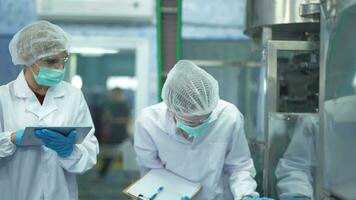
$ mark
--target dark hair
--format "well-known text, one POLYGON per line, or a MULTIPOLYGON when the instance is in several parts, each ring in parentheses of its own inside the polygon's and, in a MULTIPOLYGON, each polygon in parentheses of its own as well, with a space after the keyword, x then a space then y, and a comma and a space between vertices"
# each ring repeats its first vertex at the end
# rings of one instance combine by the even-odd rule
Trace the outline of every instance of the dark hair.
POLYGON ((111 91, 113 92, 111 93, 117 92, 118 93, 122 93, 123 91, 121 88, 117 87, 113 88, 111 91))

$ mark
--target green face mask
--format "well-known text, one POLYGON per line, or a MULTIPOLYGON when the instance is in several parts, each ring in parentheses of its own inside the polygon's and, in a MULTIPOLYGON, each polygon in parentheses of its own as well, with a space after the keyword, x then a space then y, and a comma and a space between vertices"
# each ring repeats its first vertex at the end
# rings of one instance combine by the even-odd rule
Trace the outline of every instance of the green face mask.
POLYGON ((205 122, 198 126, 192 127, 186 125, 179 121, 176 122, 176 127, 184 131, 190 135, 195 137, 201 135, 208 127, 210 123, 210 120, 205 121, 205 122))
POLYGON ((57 85, 64 77, 64 70, 60 70, 52 69, 47 67, 41 66, 38 74, 35 74, 32 69, 30 66, 30 68, 35 80, 36 81, 38 85, 51 87, 57 85))

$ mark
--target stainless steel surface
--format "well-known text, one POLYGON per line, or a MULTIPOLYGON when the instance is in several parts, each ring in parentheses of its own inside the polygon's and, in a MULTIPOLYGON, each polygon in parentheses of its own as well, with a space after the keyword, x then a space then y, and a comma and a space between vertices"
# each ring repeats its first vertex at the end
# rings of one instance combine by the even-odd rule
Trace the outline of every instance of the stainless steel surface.
POLYGON ((260 166, 261 170, 259 173, 262 173, 262 182, 263 184, 262 189, 264 193, 265 196, 266 194, 266 189, 269 181, 268 178, 268 173, 264 173, 266 172, 264 163, 268 163, 268 156, 265 156, 266 154, 267 149, 266 148, 268 140, 268 132, 266 128, 268 128, 267 121, 268 123, 267 108, 267 78, 266 73, 267 75, 267 61, 268 63, 267 47, 268 41, 272 40, 272 29, 269 27, 263 27, 262 30, 262 43, 263 49, 261 53, 262 55, 262 62, 264 65, 265 70, 264 68, 265 76, 264 74, 262 85, 263 83, 263 92, 262 97, 261 108, 259 109, 260 113, 260 118, 258 118, 260 121, 260 126, 263 136, 264 141, 262 154, 263 155, 259 155, 264 158, 263 161, 262 166, 260 166))
MULTIPOLYGON (((325 93, 325 60, 329 43, 328 41, 330 33, 327 28, 326 21, 326 17, 325 10, 322 9, 320 16, 320 54, 319 60, 320 65, 319 72, 319 118, 322 119, 323 115, 320 113, 323 113, 325 109, 324 108, 324 103, 323 105, 325 93)), ((323 179, 324 169, 319 166, 324 166, 324 162, 322 158, 324 158, 324 150, 323 146, 324 136, 324 120, 319 120, 319 128, 320 132, 318 141, 316 141, 317 148, 316 148, 318 159, 316 174, 316 178, 315 191, 317 199, 323 199, 324 193, 324 189, 323 179)))
MULTIPOLYGON (((264 88, 263 94, 264 98, 263 106, 260 110, 261 114, 260 124, 262 124, 264 142, 255 146, 260 147, 263 156, 263 196, 277 197, 272 182, 272 174, 274 170, 271 164, 271 153, 270 144, 275 142, 269 133, 269 116, 270 112, 277 112, 279 93, 277 61, 278 55, 278 51, 290 51, 294 52, 305 51, 314 51, 318 52, 319 46, 319 35, 320 27, 319 20, 321 7, 320 9, 320 0, 247 0, 247 7, 246 26, 245 33, 253 38, 254 44, 257 48, 262 48, 261 52, 262 56, 262 63, 265 67, 264 88)), ((258 171, 262 167, 256 166, 258 171)))
MULTIPOLYGON (((299 41, 277 41, 271 40, 267 42, 266 49, 266 62, 267 66, 266 69, 267 85, 267 97, 265 107, 266 118, 265 129, 269 131, 269 119, 268 117, 270 112, 277 112, 278 99, 279 93, 279 89, 277 77, 277 55, 278 51, 282 50, 293 51, 311 51, 319 49, 319 42, 299 41)), ((270 144, 272 139, 269 132, 265 136, 266 148, 265 152, 264 173, 263 188, 266 196, 275 196, 276 194, 273 188, 274 187, 269 176, 270 172, 274 170, 270 167, 272 166, 269 162, 271 161, 270 154, 270 144)))
MULTIPOLYGON (((319 24, 319 19, 317 13, 317 6, 319 3, 319 1, 292 0, 248 0, 247 5, 246 28, 245 33, 252 36, 261 31, 260 27, 267 26, 271 26, 291 24, 296 24, 293 31, 298 31, 300 30, 307 31, 308 25, 306 28, 305 24, 310 24, 308 23, 319 24), (297 26, 298 23, 302 26, 297 26)), ((291 30, 285 29, 284 32, 292 31, 291 30)), ((313 26, 309 28, 313 30, 313 26)))
MULTIPOLYGON (((312 119, 318 119, 318 115, 311 113, 288 113, 270 112, 268 115, 268 124, 269 140, 267 145, 268 151, 265 152, 268 154, 269 161, 265 163, 264 168, 270 170, 265 170, 266 176, 269 181, 268 188, 268 192, 267 196, 277 199, 278 196, 276 186, 277 183, 275 175, 275 170, 279 160, 283 157, 291 142, 291 141, 296 139, 296 137, 300 138, 301 137, 304 139, 305 136, 296 136, 296 134, 306 134, 302 132, 305 125, 305 121, 309 121, 312 119)), ((298 149, 308 148, 305 146, 301 146, 297 145, 298 149)), ((289 153, 298 154, 295 150, 289 153)), ((311 155, 314 152, 310 152, 311 155)), ((314 134, 317 135, 317 133, 314 134)))
POLYGON ((320 13, 320 3, 311 3, 309 4, 301 4, 300 9, 300 16, 302 17, 306 17, 317 18, 320 13))
MULTIPOLYGON (((318 199, 331 199, 333 195, 343 199, 355 199, 356 195, 353 190, 347 190, 344 188, 355 188, 356 182, 354 175, 354 171, 350 173, 347 168, 356 168, 354 156, 349 156, 341 162, 333 159, 342 159, 343 156, 334 156, 330 158, 328 148, 331 146, 341 152, 351 139, 344 139, 336 148, 335 142, 345 136, 342 131, 334 132, 329 128, 333 124, 326 120, 327 116, 331 116, 335 117, 335 111, 339 110, 346 104, 340 102, 341 96, 352 95, 351 91, 346 92, 347 94, 341 94, 340 91, 346 88, 350 88, 350 83, 347 77, 348 74, 356 73, 354 66, 356 60, 353 54, 349 52, 355 52, 356 32, 356 28, 353 23, 356 19, 356 0, 323 0, 321 7, 321 35, 320 64, 320 94, 319 98, 320 112, 320 127, 321 137, 317 144, 317 151, 319 159, 316 183, 316 188, 318 199), (331 100, 335 102, 334 105, 337 108, 333 112, 327 111, 328 107, 326 102, 331 100), (335 173, 339 174, 336 179, 345 184, 340 184, 334 187, 332 186, 336 181, 333 175, 335 173), (339 170, 336 172, 330 169, 337 167, 338 163, 339 170), (335 141, 331 143, 327 142, 334 136, 335 141), (351 179, 351 184, 344 185, 350 182, 351 179)), ((345 112, 342 117, 347 117, 347 120, 350 121, 349 113, 345 112)), ((350 145, 349 152, 354 152, 354 145, 350 145)), ((356 102, 354 102, 353 107, 356 106, 356 102)), ((356 92, 354 91, 353 96, 356 92)))

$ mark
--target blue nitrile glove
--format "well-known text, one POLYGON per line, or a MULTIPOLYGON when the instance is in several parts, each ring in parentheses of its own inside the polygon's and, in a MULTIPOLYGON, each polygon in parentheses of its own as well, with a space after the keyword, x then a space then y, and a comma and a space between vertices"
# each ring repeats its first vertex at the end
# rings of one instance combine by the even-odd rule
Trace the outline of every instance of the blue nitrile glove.
POLYGON ((305 196, 292 196, 290 197, 285 197, 279 198, 282 200, 309 200, 309 198, 305 196))
POLYGON ((180 200, 190 200, 188 196, 184 196, 180 198, 182 199, 180 200))
POLYGON ((259 198, 255 197, 256 198, 250 197, 245 197, 247 198, 243 198, 243 200, 274 200, 272 198, 262 197, 257 197, 259 198))
POLYGON ((24 134, 24 130, 26 129, 20 129, 16 132, 15 143, 17 146, 19 145, 24 134))
POLYGON ((73 144, 76 137, 76 131, 75 129, 70 132, 67 137, 63 136, 62 134, 52 130, 46 129, 42 129, 40 130, 36 130, 35 133, 36 137, 42 140, 46 147, 47 147, 57 152, 57 154, 61 157, 67 157, 72 154, 73 148, 73 144))

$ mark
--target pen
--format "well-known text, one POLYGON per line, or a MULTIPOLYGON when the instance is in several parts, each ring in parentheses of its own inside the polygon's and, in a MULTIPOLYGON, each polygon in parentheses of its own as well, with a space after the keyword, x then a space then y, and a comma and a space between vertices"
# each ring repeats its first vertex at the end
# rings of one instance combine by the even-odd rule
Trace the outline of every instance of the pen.
POLYGON ((150 200, 154 200, 159 193, 163 191, 164 188, 162 187, 164 186, 160 186, 157 191, 157 192, 152 195, 149 199, 150 200))

